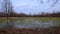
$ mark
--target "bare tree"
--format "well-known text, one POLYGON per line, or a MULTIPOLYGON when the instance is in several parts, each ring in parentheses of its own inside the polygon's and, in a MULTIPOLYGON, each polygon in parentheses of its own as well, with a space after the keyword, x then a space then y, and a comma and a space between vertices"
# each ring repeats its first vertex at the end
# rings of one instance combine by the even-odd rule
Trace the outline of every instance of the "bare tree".
MULTIPOLYGON (((56 2, 57 4, 59 0, 53 0, 53 5, 52 3, 51 7, 55 6, 56 2)), ((46 1, 49 3, 50 1, 51 0, 46 1)))
POLYGON ((2 3, 3 9, 4 11, 7 16, 7 20, 8 18, 8 14, 9 16, 12 11, 13 13, 13 9, 12 2, 9 0, 3 0, 3 5, 2 3))
MULTIPOLYGON (((8 16, 10 16, 10 13, 13 12, 13 8, 12 3, 10 0, 3 0, 2 7, 6 17, 7 17, 7 25, 11 25, 10 24, 10 22, 8 22, 8 16)), ((9 27, 10 26, 8 26, 8 27, 9 27)))
MULTIPOLYGON (((53 3, 51 6, 52 7, 56 5, 54 4, 57 4, 59 0, 52 0, 53 3)), ((42 3, 44 3, 44 0, 36 0, 39 1, 42 3)), ((47 2, 48 4, 51 0, 47 0, 47 2)))

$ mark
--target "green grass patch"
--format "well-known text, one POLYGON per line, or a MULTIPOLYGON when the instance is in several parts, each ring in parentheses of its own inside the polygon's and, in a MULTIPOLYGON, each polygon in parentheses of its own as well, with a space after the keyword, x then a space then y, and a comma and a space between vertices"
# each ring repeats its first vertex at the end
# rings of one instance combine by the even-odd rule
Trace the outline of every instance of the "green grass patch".
POLYGON ((60 21, 60 18, 54 17, 49 17, 51 18, 45 17, 42 17, 38 18, 33 18, 34 20, 43 21, 60 21))

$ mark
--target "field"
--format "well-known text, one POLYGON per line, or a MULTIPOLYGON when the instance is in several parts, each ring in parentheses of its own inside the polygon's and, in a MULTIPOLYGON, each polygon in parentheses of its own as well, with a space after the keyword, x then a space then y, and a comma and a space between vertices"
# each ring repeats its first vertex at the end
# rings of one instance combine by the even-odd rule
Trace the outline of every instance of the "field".
POLYGON ((56 18, 58 17, 8 17, 8 19, 5 17, 0 17, 0 34, 60 34, 60 17, 56 18), (7 22, 8 22, 8 23, 7 24, 7 22), (6 29, 6 27, 7 27, 7 28, 6 29))
POLYGON ((60 21, 60 17, 8 17, 8 20, 7 17, 0 17, 0 21, 9 20, 18 20, 16 19, 20 20, 31 19, 29 18, 36 20, 38 20, 41 21, 39 20, 46 21, 50 20, 55 21, 60 21))

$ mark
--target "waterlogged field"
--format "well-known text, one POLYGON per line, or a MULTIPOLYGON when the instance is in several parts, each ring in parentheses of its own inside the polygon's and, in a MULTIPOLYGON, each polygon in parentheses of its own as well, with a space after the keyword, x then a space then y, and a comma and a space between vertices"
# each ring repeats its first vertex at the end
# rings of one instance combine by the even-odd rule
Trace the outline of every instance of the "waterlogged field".
POLYGON ((1 17, 0 20, 0 28, 8 27, 21 28, 33 28, 31 29, 38 28, 51 28, 56 27, 60 27, 60 18, 58 17, 59 18, 55 17, 48 17, 50 18, 46 17, 9 17, 8 19, 5 17, 1 17), (8 22, 8 23, 7 24, 7 22, 8 22))

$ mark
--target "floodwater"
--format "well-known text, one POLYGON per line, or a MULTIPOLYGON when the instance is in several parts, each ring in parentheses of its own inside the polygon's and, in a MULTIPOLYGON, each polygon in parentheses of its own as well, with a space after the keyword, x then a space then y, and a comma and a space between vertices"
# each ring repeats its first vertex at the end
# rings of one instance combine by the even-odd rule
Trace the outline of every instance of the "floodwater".
POLYGON ((49 28, 56 27, 60 27, 60 22, 52 21, 44 21, 46 22, 36 20, 30 19, 27 19, 23 20, 16 20, 14 21, 10 20, 0 23, 0 28, 10 27, 19 28, 33 28, 31 29, 38 28, 49 28))

